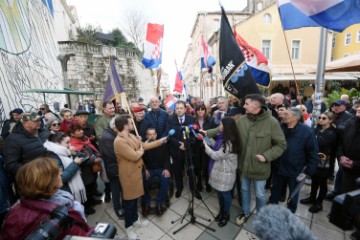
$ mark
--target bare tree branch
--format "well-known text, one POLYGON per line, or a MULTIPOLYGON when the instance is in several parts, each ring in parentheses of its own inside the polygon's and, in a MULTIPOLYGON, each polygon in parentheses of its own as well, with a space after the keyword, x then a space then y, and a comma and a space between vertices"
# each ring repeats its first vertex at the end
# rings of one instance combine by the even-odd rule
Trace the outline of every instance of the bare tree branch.
POLYGON ((125 14, 126 19, 124 19, 125 21, 125 32, 137 48, 142 51, 143 49, 143 42, 145 38, 146 24, 147 23, 146 18, 142 12, 140 10, 136 9, 132 9, 125 14))

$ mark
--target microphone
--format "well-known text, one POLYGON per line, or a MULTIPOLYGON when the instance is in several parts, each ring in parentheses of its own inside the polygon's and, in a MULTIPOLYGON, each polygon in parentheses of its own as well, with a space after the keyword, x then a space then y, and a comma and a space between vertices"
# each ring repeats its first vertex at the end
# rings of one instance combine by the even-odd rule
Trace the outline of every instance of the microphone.
POLYGON ((190 138, 189 134, 190 132, 188 126, 185 126, 185 130, 186 136, 189 140, 190 138))
POLYGON ((189 126, 188 124, 188 129, 191 131, 195 138, 199 139, 200 141, 199 136, 200 135, 195 132, 195 127, 191 124, 189 126))
POLYGON ((174 129, 170 129, 168 133, 167 138, 168 138, 172 137, 175 133, 175 130, 174 129))
POLYGON ((186 136, 186 131, 185 126, 181 126, 181 130, 183 135, 183 139, 186 140, 187 139, 186 136))

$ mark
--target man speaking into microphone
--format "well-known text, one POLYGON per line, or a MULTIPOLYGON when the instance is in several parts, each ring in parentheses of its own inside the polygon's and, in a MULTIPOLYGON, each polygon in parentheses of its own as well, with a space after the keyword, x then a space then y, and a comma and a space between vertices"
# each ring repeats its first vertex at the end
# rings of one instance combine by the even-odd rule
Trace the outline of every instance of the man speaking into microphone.
MULTIPOLYGON (((172 170, 174 177, 177 191, 176 189, 175 197, 178 198, 181 196, 183 188, 183 171, 185 163, 190 164, 190 161, 192 152, 190 146, 191 139, 190 138, 191 135, 187 133, 186 128, 189 124, 193 124, 196 120, 191 116, 186 114, 186 104, 183 100, 178 100, 175 105, 175 113, 168 119, 167 126, 167 132, 171 129, 175 129, 175 134, 168 140, 169 144, 169 151, 171 156, 173 160, 172 166, 172 170)), ((189 174, 189 183, 191 191, 194 191, 194 185, 193 178, 192 174, 187 173, 189 174)), ((198 194, 196 190, 195 193, 198 194)))

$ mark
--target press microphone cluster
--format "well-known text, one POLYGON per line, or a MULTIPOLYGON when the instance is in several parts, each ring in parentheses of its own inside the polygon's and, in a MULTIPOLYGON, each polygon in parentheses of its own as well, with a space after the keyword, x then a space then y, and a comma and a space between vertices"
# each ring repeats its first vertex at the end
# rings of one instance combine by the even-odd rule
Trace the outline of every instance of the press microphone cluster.
POLYGON ((203 139, 202 135, 195 132, 195 128, 194 125, 190 124, 188 127, 188 128, 192 133, 196 139, 201 140, 203 139))

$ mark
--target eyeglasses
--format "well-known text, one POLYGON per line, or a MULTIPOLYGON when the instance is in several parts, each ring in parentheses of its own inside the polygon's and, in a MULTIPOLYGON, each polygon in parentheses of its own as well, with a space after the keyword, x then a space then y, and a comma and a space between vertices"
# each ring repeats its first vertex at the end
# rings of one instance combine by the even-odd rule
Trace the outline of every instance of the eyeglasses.
POLYGON ((56 126, 61 126, 61 123, 54 123, 51 125, 55 127, 56 126))
POLYGON ((38 108, 41 110, 45 110, 45 108, 38 108))

